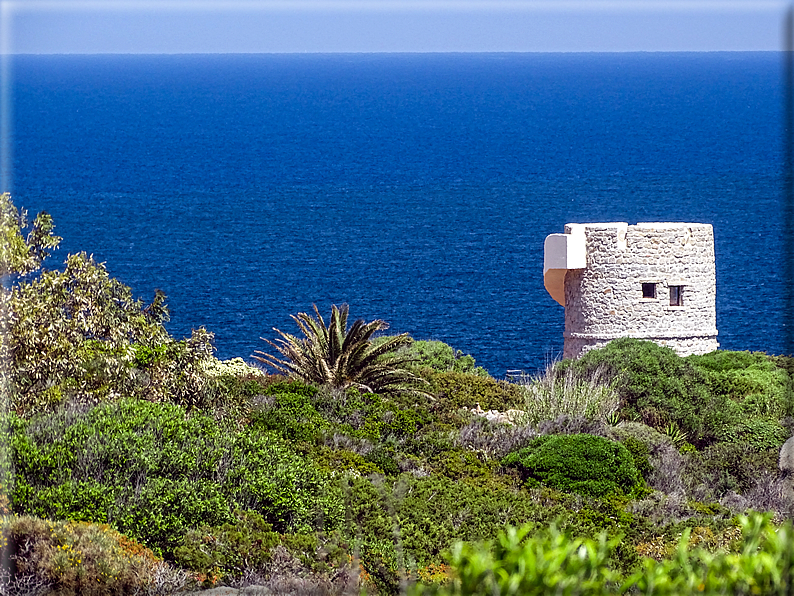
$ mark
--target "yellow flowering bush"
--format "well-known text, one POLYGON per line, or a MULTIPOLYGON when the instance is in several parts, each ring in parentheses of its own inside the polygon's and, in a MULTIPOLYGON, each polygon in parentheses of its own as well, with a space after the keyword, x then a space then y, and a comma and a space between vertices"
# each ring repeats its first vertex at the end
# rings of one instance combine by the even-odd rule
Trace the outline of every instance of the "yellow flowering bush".
POLYGON ((99 596, 114 594, 133 594, 146 590, 149 594, 166 593, 180 589, 184 584, 188 574, 172 569, 151 551, 133 540, 122 535, 105 524, 68 521, 51 521, 33 517, 3 516, 0 520, 1 539, 0 554, 4 560, 15 560, 15 568, 11 576, 4 579, 10 584, 47 586, 56 594, 64 596, 80 595, 99 596))

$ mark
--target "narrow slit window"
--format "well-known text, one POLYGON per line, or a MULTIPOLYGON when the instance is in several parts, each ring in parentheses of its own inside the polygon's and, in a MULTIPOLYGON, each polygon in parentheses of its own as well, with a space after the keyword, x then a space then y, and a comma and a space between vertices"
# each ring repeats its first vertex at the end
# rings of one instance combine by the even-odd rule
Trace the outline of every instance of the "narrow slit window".
POLYGON ((682 306, 683 303, 682 298, 683 290, 683 286, 669 286, 670 294, 670 306, 682 306))
POLYGON ((647 298, 656 299, 656 283, 642 283, 642 292, 643 298, 647 298))

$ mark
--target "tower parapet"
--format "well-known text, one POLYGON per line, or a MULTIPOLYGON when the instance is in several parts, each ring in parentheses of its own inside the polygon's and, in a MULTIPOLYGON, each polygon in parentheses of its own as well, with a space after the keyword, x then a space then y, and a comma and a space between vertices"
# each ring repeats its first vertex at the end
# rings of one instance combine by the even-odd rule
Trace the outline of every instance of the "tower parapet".
POLYGON ((552 234, 546 238, 544 249, 544 283, 549 294, 565 308, 564 358, 576 358, 619 337, 632 337, 649 340, 672 348, 680 355, 708 353, 718 348, 716 322, 716 282, 713 231, 711 225, 694 223, 639 223, 633 226, 623 222, 566 224, 564 234, 552 234))

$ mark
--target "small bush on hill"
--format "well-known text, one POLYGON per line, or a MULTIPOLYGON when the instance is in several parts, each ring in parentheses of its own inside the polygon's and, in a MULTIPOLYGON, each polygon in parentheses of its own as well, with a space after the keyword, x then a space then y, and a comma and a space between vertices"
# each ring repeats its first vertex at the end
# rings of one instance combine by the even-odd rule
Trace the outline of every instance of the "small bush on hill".
POLYGON ((628 437, 632 437, 645 445, 651 450, 662 444, 668 444, 672 442, 667 435, 639 422, 622 422, 617 426, 610 429, 610 437, 624 443, 628 437))
POLYGON ((697 445, 705 445, 714 442, 716 429, 729 422, 728 418, 723 416, 725 397, 716 398, 708 390, 705 384, 706 377, 700 370, 681 358, 671 349, 661 347, 652 342, 624 338, 610 342, 606 347, 588 352, 579 360, 569 365, 585 373, 605 366, 617 379, 617 387, 621 397, 621 408, 624 419, 637 419, 659 430, 674 421, 697 445))
POLYGON ((631 455, 635 466, 645 480, 651 474, 652 468, 649 459, 650 451, 649 446, 632 436, 628 436, 621 442, 631 455))
POLYGON ((390 441, 401 440, 411 437, 430 420, 428 413, 420 408, 408 406, 403 403, 375 394, 361 393, 350 391, 343 402, 338 401, 320 406, 324 408, 326 416, 338 425, 339 430, 354 438, 376 441, 390 441))
MULTIPOLYGON (((559 493, 552 495, 525 495, 495 482, 487 482, 476 486, 466 482, 440 477, 413 478, 407 474, 395 480, 386 480, 378 486, 363 478, 349 478, 347 492, 348 527, 361 542, 362 561, 367 561, 367 552, 372 547, 378 554, 377 559, 397 578, 398 562, 394 544, 394 531, 398 529, 405 565, 409 569, 420 569, 445 563, 444 551, 456 540, 481 540, 491 536, 494 527, 502 527, 507 524, 534 523, 536 528, 542 528, 558 518, 564 523, 571 523, 574 516, 566 496, 559 493), (383 544, 384 537, 392 543, 387 550, 383 544)), ((364 565, 370 574, 376 570, 364 565)))
MULTIPOLYGON (((173 549, 181 543, 182 536, 191 529, 203 523, 218 525, 230 521, 232 504, 218 483, 206 481, 190 481, 184 478, 148 477, 136 489, 116 490, 116 501, 107 504, 104 510, 99 508, 89 516, 85 510, 85 519, 96 520, 97 514, 107 517, 109 523, 126 534, 140 540, 161 556, 172 558, 173 549)), ((32 501, 40 506, 37 510, 46 512, 45 506, 47 502, 57 505, 62 509, 69 507, 70 499, 79 500, 82 496, 83 483, 74 483, 75 491, 60 490, 65 487, 71 488, 70 483, 49 489, 41 490, 32 501)), ((51 517, 60 517, 64 514, 57 509, 51 517)), ((98 485, 110 492, 115 488, 98 485)))
POLYGON ((272 532, 272 527, 265 523, 261 516, 251 511, 235 511, 233 522, 213 527, 206 523, 184 535, 182 545, 175 549, 174 556, 177 563, 183 567, 208 577, 215 576, 220 580, 240 577, 247 571, 263 572, 271 557, 271 549, 280 542, 278 534, 272 532))
POLYGON ((330 427, 327 421, 318 413, 313 404, 311 398, 299 393, 275 392, 272 386, 267 390, 272 397, 267 400, 262 400, 250 415, 250 424, 262 432, 271 431, 291 442, 303 442, 314 443, 324 430, 330 427))
POLYGON ((465 478, 486 478, 492 476, 492 471, 491 466, 480 460, 476 454, 469 450, 459 449, 460 450, 448 451, 434 458, 430 459, 429 464, 435 473, 445 477, 458 480, 465 478))
POLYGON ((476 360, 470 355, 464 355, 462 351, 456 350, 451 346, 441 341, 433 340, 414 340, 413 342, 398 349, 395 354, 406 359, 406 367, 421 373, 422 369, 428 368, 438 372, 458 372, 475 374, 479 376, 490 376, 484 368, 475 366, 476 360))
POLYGON ((365 476, 372 474, 384 474, 385 472, 374 463, 366 459, 361 454, 345 449, 332 449, 327 446, 320 446, 317 451, 312 457, 319 468, 330 472, 339 473, 350 472, 365 476))
POLYGON ((509 409, 521 408, 524 402, 521 392, 517 385, 470 373, 448 372, 439 372, 428 376, 430 383, 430 391, 437 396, 437 402, 434 406, 434 411, 441 413, 443 419, 448 420, 454 419, 453 415, 459 408, 474 408, 478 403, 483 410, 493 410, 505 411, 509 409))
POLYGON ((597 497, 613 494, 630 494, 640 483, 640 476, 630 452, 622 444, 603 438, 590 435, 551 435, 537 438, 527 447, 509 455, 503 461, 504 465, 518 468, 528 486, 536 486, 540 483, 568 492, 574 492, 597 497))

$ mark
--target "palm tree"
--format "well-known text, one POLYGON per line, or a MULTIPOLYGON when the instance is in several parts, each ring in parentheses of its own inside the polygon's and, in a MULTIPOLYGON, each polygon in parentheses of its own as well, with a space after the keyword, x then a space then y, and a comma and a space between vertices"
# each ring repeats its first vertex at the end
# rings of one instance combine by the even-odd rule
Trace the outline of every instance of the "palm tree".
POLYGON ((280 372, 306 382, 341 390, 353 387, 372 393, 392 394, 401 393, 430 395, 412 386, 418 384, 428 384, 425 380, 402 368, 410 359, 394 355, 396 349, 413 341, 407 333, 393 336, 374 346, 371 340, 374 333, 388 328, 388 322, 378 319, 368 323, 358 319, 348 328, 348 305, 344 304, 340 307, 333 305, 328 327, 314 304, 315 317, 305 313, 291 315, 305 337, 301 339, 278 329, 272 328, 282 337, 274 342, 261 337, 287 359, 282 359, 256 350, 253 357, 280 372))

